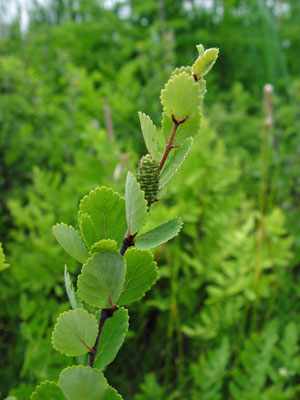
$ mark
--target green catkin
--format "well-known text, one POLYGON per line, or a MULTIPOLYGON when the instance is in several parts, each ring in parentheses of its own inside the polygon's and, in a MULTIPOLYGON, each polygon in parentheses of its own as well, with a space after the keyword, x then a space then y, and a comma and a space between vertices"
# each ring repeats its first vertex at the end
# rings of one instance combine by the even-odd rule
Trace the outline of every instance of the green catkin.
POLYGON ((155 200, 158 192, 159 182, 159 164, 156 160, 151 154, 147 154, 140 159, 138 166, 136 175, 138 184, 140 184, 141 188, 145 193, 145 198, 148 203, 149 208, 155 200))

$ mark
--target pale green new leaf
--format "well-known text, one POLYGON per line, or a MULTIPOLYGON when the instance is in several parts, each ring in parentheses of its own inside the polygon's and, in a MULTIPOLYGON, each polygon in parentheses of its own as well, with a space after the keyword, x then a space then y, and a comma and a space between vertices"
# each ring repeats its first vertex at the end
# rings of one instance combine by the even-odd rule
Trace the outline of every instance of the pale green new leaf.
POLYGON ((142 131, 144 139, 148 152, 152 154, 155 157, 157 157, 158 146, 157 139, 157 135, 156 128, 149 116, 141 112, 138 112, 139 117, 142 131))
POLYGON ((124 199, 120 197, 118 193, 114 192, 111 188, 101 187, 91 191, 88 195, 83 198, 80 203, 79 217, 79 221, 83 237, 88 247, 90 247, 97 242, 104 239, 112 239, 116 241, 120 247, 126 232, 125 203, 124 199))
POLYGON ((64 279, 67 295, 71 306, 73 310, 75 310, 79 308, 83 308, 83 306, 78 296, 75 291, 74 287, 71 280, 70 275, 67 269, 67 267, 65 264, 64 275, 64 279))
POLYGON ((82 263, 83 263, 88 259, 89 255, 87 249, 84 244, 81 238, 75 229, 71 226, 62 223, 54 226, 53 229, 54 235, 59 244, 64 248, 64 250, 77 260, 82 263))
POLYGON ((125 254, 126 266, 126 275, 124 287, 122 293, 118 302, 119 305, 124 305, 140 299, 150 288, 154 284, 158 278, 158 272, 156 263, 153 259, 153 255, 148 251, 139 250, 134 248, 130 248, 125 254))
POLYGON ((93 346, 97 337, 98 329, 97 321, 94 315, 90 314, 85 309, 78 309, 62 313, 58 318, 52 334, 52 343, 54 348, 64 354, 70 356, 78 356, 89 352, 93 346))
POLYGON ((205 49, 203 45, 201 44, 197 45, 196 46, 196 47, 200 56, 202 56, 204 53, 205 49))
POLYGON ((171 77, 171 78, 175 76, 175 75, 179 75, 180 73, 185 72, 189 75, 192 75, 192 70, 191 66, 183 66, 179 68, 178 67, 172 72, 171 77))
POLYGON ((104 252, 108 251, 113 252, 117 250, 117 242, 114 240, 108 239, 104 239, 100 241, 91 246, 91 253, 104 252))
POLYGON ((39 386, 37 386, 35 390, 32 394, 30 398, 32 400, 65 400, 65 398, 61 390, 58 385, 54 382, 50 381, 44 381, 46 382, 42 382, 39 386))
POLYGON ((117 252, 101 252, 93 255, 82 268, 82 272, 78 278, 78 294, 82 300, 96 307, 103 308, 109 308, 116 303, 120 296, 123 286, 125 278, 125 265, 124 258, 117 252))
POLYGON ((157 246, 162 243, 166 242, 176 236, 180 230, 182 226, 182 222, 181 222, 180 218, 176 218, 162 224, 138 237, 135 241, 135 247, 139 249, 144 250, 150 249, 157 246))
POLYGON ((163 106, 164 112, 171 116, 173 113, 177 120, 183 119, 188 116, 191 118, 197 111, 201 101, 201 97, 200 88, 196 83, 193 77, 184 72, 181 73, 176 75, 168 81, 161 93, 161 101, 163 106))
POLYGON ((159 190, 161 190, 169 181, 178 170, 189 152, 193 143, 193 137, 186 139, 181 146, 177 149, 173 150, 166 163, 162 170, 160 178, 160 183, 159 190))
POLYGON ((219 49, 215 48, 210 48, 205 51, 204 54, 200 55, 195 62, 192 67, 193 72, 198 78, 202 77, 208 73, 211 69, 215 63, 217 59, 219 51, 219 49))
POLYGON ((105 394, 105 396, 103 400, 123 400, 122 396, 113 388, 110 386, 108 386, 108 388, 105 394))
POLYGON ((127 177, 125 189, 126 215, 128 228, 131 235, 136 233, 146 224, 148 215, 147 210, 147 201, 145 200, 144 193, 140 188, 140 185, 136 181, 133 176, 131 172, 128 172, 127 177))
POLYGON ((1 241, 0 244, 0 271, 5 269, 9 267, 9 264, 5 263, 5 257, 2 246, 1 241))
POLYGON ((126 333, 128 329, 128 322, 129 318, 127 309, 121 308, 119 310, 115 311, 112 318, 108 318, 105 323, 102 330, 98 346, 97 354, 95 359, 94 366, 96 368, 103 370, 103 368, 112 362, 116 356, 124 340, 126 333))
POLYGON ((103 375, 99 370, 90 367, 78 366, 74 366, 65 369, 61 372, 59 381, 59 385, 64 394, 68 400, 104 400, 107 389, 108 391, 108 386, 106 380, 103 375))
MULTIPOLYGON (((175 145, 180 145, 188 138, 196 136, 200 130, 200 126, 201 118, 200 107, 198 110, 192 117, 188 119, 178 127, 173 143, 175 145)), ((166 142, 167 142, 169 138, 174 124, 171 118, 165 113, 163 113, 162 130, 163 135, 166 142)))

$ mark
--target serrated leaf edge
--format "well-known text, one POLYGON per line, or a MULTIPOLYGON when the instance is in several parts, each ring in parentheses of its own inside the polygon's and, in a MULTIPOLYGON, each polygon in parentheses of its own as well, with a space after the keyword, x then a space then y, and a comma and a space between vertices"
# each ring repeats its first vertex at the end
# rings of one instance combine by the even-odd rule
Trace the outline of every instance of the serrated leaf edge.
MULTIPOLYGON (((185 139, 185 141, 180 145, 182 146, 185 142, 190 141, 191 143, 190 147, 188 151, 185 155, 181 162, 177 167, 177 168, 169 179, 165 182, 163 186, 159 186, 159 191, 165 187, 173 177, 179 169, 185 160, 187 156, 189 153, 190 149, 194 142, 194 138, 192 137, 185 139)), ((161 175, 163 171, 163 169, 162 168, 161 175)), ((167 164, 166 165, 167 167, 167 164)))
MULTIPOLYGON (((125 254, 125 255, 124 259, 128 253, 133 252, 138 252, 136 251, 142 252, 146 252, 150 254, 152 259, 151 262, 154 262, 155 266, 155 271, 156 269, 157 275, 156 280, 151 284, 153 285, 149 285, 142 295, 134 300, 128 302, 126 305, 138 301, 144 297, 145 295, 158 280, 159 278, 159 270, 157 266, 157 264, 152 253, 148 250, 142 250, 132 247, 130 248, 129 248, 125 254)), ((119 299, 120 299, 122 295, 125 290, 121 292, 119 299)), ((125 304, 121 306, 123 307, 125 304)), ((125 282, 124 285, 125 287, 125 282)), ((126 259, 125 260, 126 262, 126 259)), ((124 287, 123 288, 124 290, 124 287)))
MULTIPOLYGON (((33 393, 31 394, 30 399, 32 400, 34 395, 38 394, 37 392, 40 387, 47 383, 55 384, 60 390, 61 390, 60 386, 55 382, 54 381, 46 380, 47 381, 43 381, 38 385, 37 385, 33 393)), ((63 391, 62 394, 64 397, 63 391)))
MULTIPOLYGON (((126 329, 124 333, 124 336, 119 348, 121 348, 125 340, 127 332, 128 332, 129 326, 129 314, 127 309, 123 306, 122 306, 117 310, 123 309, 125 310, 128 318, 127 317, 126 329)), ((98 352, 96 355, 95 359, 95 363, 98 358, 99 358, 102 353, 98 352)), ((114 359, 108 364, 107 364, 108 366, 115 358, 114 359)), ((117 353, 116 355, 115 357, 117 356, 117 353)), ((104 369, 106 367, 105 365, 104 369)), ((101 336, 100 339, 101 341, 101 336)), ((100 371, 102 371, 101 369, 100 371)))
MULTIPOLYGON (((145 203, 146 207, 146 216, 149 217, 148 207, 147 203, 148 204, 146 199, 145 198, 145 191, 141 189, 141 185, 139 184, 131 171, 128 171, 128 175, 129 173, 138 186, 140 191, 143 193, 143 199, 145 203)), ((128 222, 127 217, 127 212, 126 214, 127 226, 128 224, 129 226, 128 222)), ((126 198, 125 200, 125 211, 126 209, 126 198)), ((145 226, 145 225, 147 221, 146 221, 143 226, 145 226)), ((130 227, 128 226, 128 227, 130 231, 130 227)), ((140 229, 142 229, 141 227, 140 229)))
MULTIPOLYGON (((57 328, 58 323, 60 318, 65 314, 67 314, 71 312, 75 312, 77 313, 82 312, 88 314, 88 315, 93 317, 97 326, 97 330, 98 328, 98 323, 96 317, 92 314, 90 313, 86 310, 82 308, 77 308, 79 309, 65 311, 59 315, 54 326, 54 328, 51 337, 51 342, 54 349, 64 355, 73 357, 73 355, 66 352, 64 352, 56 348, 56 347, 54 344, 54 334, 57 328)), ((85 352, 84 354, 86 354, 85 352)))
MULTIPOLYGON (((173 76, 173 74, 171 77, 165 85, 165 87, 161 90, 160 99, 161 103, 163 106, 163 113, 164 111, 167 115, 168 114, 165 109, 165 107, 163 104, 164 100, 163 99, 164 96, 167 91, 168 87, 170 84, 175 82, 175 80, 179 80, 182 75, 186 75, 188 78, 188 79, 193 81, 193 84, 197 85, 192 75, 190 75, 184 71, 173 76)), ((199 106, 201 102, 201 95, 199 90, 198 88, 197 94, 198 92, 197 97, 199 101, 199 106)), ((189 117, 191 117, 195 114, 193 113, 194 114, 189 115, 189 117)), ((188 115, 184 116, 187 117, 187 116, 188 115)))
MULTIPOLYGON (((157 228, 162 225, 166 224, 167 223, 174 220, 178 220, 180 223, 180 224, 176 232, 172 237, 165 241, 162 241, 155 246, 154 246, 148 249, 151 249, 158 246, 163 243, 166 243, 174 238, 178 235, 182 228, 183 224, 183 222, 181 218, 180 217, 176 217, 166 221, 166 222, 159 225, 137 237, 136 240, 141 239, 141 237, 145 234, 146 234, 152 230, 156 229, 157 228)), ((142 250, 144 249, 139 249, 138 247, 135 249, 142 250)), ((146 249, 143 251, 147 251, 146 249)))

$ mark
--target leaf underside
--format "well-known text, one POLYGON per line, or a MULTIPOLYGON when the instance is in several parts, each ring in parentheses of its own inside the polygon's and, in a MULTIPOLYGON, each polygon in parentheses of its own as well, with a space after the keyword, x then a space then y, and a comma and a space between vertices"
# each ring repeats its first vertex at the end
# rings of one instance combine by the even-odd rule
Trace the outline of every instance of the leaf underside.
POLYGON ((78 356, 86 353, 94 346, 98 331, 98 325, 95 316, 82 309, 77 309, 76 311, 72 310, 61 314, 58 318, 52 336, 52 343, 54 348, 64 354, 70 356, 78 356))
POLYGON ((142 131, 144 139, 148 152, 152 154, 155 157, 157 157, 158 146, 157 139, 157 135, 156 128, 149 116, 141 112, 138 112, 139 117, 142 131))
POLYGON ((121 308, 119 310, 115 311, 112 318, 108 318, 105 323, 102 330, 98 346, 97 353, 94 364, 94 367, 101 370, 113 361, 117 354, 124 340, 126 333, 128 329, 128 322, 129 318, 127 309, 121 308))
POLYGON ((72 283, 70 275, 67 269, 67 267, 65 264, 64 274, 64 278, 65 286, 68 298, 71 306, 73 310, 75 310, 79 308, 83 308, 83 306, 78 296, 75 291, 74 287, 72 283))
POLYGON ((145 233, 138 237, 135 241, 135 247, 142 250, 147 250, 157 246, 171 239, 178 234, 182 226, 182 223, 179 217, 168 221, 145 233))
POLYGON ((147 201, 145 200, 144 193, 140 188, 140 186, 133 177, 132 173, 128 171, 125 189, 126 211, 126 215, 128 228, 131 235, 137 233, 146 223, 148 214, 147 211, 147 201))
POLYGON ((87 249, 84 244, 81 238, 75 229, 71 226, 62 223, 54 226, 53 230, 55 237, 58 242, 64 249, 68 253, 78 261, 84 263, 88 259, 89 255, 87 249))
POLYGON ((159 190, 161 190, 169 181, 178 170, 179 169, 190 150, 193 143, 193 137, 186 139, 183 143, 178 149, 172 150, 173 152, 171 154, 162 170, 160 178, 160 183, 159 190))

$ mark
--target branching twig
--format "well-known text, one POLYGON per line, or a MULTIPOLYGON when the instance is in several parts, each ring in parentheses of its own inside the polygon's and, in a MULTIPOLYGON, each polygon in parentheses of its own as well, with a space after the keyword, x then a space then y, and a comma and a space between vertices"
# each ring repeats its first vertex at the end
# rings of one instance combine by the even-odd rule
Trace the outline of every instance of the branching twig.
MULTIPOLYGON (((93 347, 93 352, 89 352, 88 362, 88 366, 93 367, 97 351, 98 345, 104 324, 107 319, 113 316, 114 311, 118 309, 117 307, 110 309, 102 309, 100 314, 98 326, 98 334, 95 343, 93 347)), ((179 126, 185 122, 189 117, 189 115, 178 121, 172 113, 172 120, 174 124, 172 129, 171 134, 165 148, 159 167, 159 171, 161 171, 170 152, 175 146, 173 144, 174 139, 179 126)), ((124 238, 122 244, 120 252, 123 257, 128 248, 134 245, 134 239, 138 233, 131 235, 129 229, 128 229, 124 238)))

